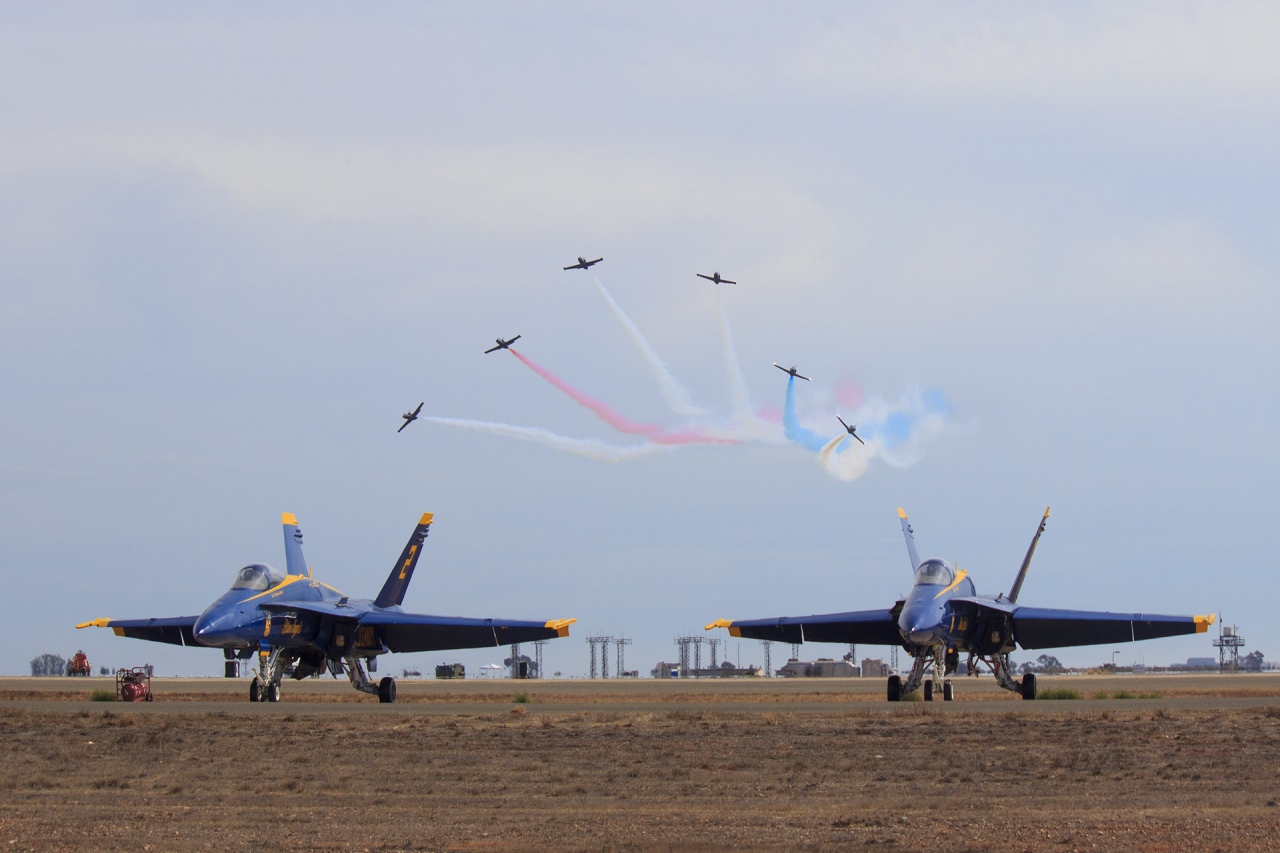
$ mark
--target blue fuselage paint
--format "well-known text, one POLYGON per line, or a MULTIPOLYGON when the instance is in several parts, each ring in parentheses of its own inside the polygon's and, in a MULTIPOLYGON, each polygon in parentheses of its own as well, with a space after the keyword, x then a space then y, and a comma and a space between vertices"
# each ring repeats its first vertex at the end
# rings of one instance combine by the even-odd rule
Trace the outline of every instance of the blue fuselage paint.
POLYGON ((899 630, 906 646, 933 646, 952 642, 951 634, 953 622, 950 599, 975 595, 974 585, 967 577, 951 588, 947 589, 954 577, 954 570, 943 560, 928 560, 921 563, 940 563, 953 574, 947 583, 917 582, 905 599, 898 621, 899 630))
MULTIPOLYGON (((338 602, 345 598, 341 593, 315 581, 304 579, 290 580, 264 592, 232 588, 214 601, 198 618, 192 628, 195 638, 201 645, 224 648, 269 647, 318 648, 315 633, 317 617, 304 613, 294 616, 278 612, 271 614, 260 605, 266 604, 279 605, 294 602, 338 602), (268 629, 268 617, 272 625, 268 629)), ((345 603, 351 617, 356 618, 373 608, 370 600, 349 600, 345 603)))

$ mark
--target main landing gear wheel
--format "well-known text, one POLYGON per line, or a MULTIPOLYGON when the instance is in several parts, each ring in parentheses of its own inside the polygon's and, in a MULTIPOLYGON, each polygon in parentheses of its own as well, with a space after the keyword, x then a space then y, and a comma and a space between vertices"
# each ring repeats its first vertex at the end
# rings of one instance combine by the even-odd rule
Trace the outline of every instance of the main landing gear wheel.
POLYGON ((953 683, 949 679, 944 681, 943 686, 943 697, 944 701, 953 701, 955 694, 953 683))
POLYGON ((1020 689, 1021 695, 1024 700, 1035 700, 1037 696, 1037 690, 1036 677, 1034 673, 1029 673, 1023 676, 1020 689))
POLYGON ((266 702, 280 702, 281 689, 279 683, 272 683, 266 689, 265 694, 266 702))
POLYGON ((255 679, 250 683, 249 694, 249 702, 256 702, 260 701, 260 694, 258 681, 255 679))
POLYGON ((394 703, 396 700, 396 687, 394 679, 387 675, 380 680, 377 690, 378 697, 380 703, 394 703))
POLYGON ((895 674, 888 677, 887 688, 887 700, 890 702, 897 702, 901 700, 901 680, 900 676, 895 674))
POLYGON ((932 679, 925 681, 923 685, 923 697, 924 701, 929 702, 933 701, 934 695, 934 683, 932 679))

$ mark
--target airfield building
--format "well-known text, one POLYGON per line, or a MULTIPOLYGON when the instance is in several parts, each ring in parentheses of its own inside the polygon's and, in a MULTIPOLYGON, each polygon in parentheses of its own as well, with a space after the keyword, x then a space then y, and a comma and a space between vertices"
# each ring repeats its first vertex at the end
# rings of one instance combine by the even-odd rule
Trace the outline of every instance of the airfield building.
POLYGON ((850 661, 820 658, 816 661, 805 662, 794 659, 789 660, 787 664, 777 670, 778 675, 785 677, 858 677, 861 673, 850 661))

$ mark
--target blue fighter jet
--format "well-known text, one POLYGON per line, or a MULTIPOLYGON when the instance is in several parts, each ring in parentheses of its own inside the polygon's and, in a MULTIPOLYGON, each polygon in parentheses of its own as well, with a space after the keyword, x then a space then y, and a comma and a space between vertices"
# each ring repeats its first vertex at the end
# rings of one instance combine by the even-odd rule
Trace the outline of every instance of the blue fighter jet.
POLYGON ((1204 632, 1216 620, 1214 615, 1176 616, 1033 608, 1016 603, 1035 550, 1050 513, 1047 508, 1008 595, 978 596, 967 571, 940 559, 919 560, 908 516, 900 507, 898 511, 915 577, 911 592, 888 609, 744 621, 721 619, 705 629, 727 628, 732 636, 790 643, 811 642, 861 643, 873 645, 900 645, 915 661, 905 680, 897 674, 888 676, 887 699, 894 702, 924 685, 924 699, 931 702, 940 687, 944 701, 953 700, 954 688, 947 676, 957 672, 960 652, 968 654, 968 672, 976 675, 979 660, 992 671, 999 685, 1028 699, 1036 699, 1036 677, 1031 672, 1016 680, 1008 655, 1018 647, 1035 649, 1117 643, 1204 632), (933 679, 925 681, 925 672, 932 665, 933 679))
POLYGON ((412 652, 500 646, 568 636, 573 619, 542 621, 519 621, 425 615, 404 612, 401 606, 434 516, 425 512, 375 600, 352 599, 330 586, 313 579, 302 552, 302 535, 294 514, 283 513, 286 572, 255 562, 239 570, 230 589, 198 616, 128 620, 98 619, 75 627, 111 627, 116 635, 186 646, 223 648, 226 659, 250 659, 256 651, 260 663, 249 691, 250 701, 279 702, 281 679, 286 673, 298 680, 327 669, 335 676, 345 672, 356 690, 377 696, 381 703, 396 701, 395 680, 388 675, 375 684, 365 671, 376 672, 377 656, 391 652, 412 652))

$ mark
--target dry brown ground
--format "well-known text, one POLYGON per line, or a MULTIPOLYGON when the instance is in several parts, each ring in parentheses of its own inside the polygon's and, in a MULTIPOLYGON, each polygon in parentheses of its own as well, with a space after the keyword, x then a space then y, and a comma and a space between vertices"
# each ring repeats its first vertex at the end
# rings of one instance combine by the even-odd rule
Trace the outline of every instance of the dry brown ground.
POLYGON ((9 708, 0 719, 0 850, 210 850, 267 848, 333 850, 595 850, 814 849, 1243 851, 1276 849, 1280 818, 1280 707, 1233 710, 1171 710, 1124 705, 1096 711, 945 713, 916 702, 890 711, 834 707, 830 713, 793 714, 767 705, 749 713, 679 708, 632 712, 527 713, 522 705, 501 713, 434 715, 355 708, 317 715, 273 705, 271 715, 226 713, 149 713, 118 705, 75 710, 9 708))

